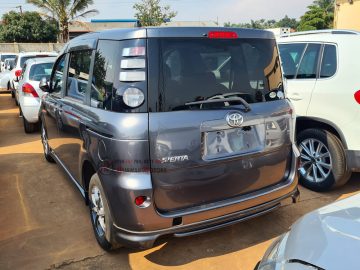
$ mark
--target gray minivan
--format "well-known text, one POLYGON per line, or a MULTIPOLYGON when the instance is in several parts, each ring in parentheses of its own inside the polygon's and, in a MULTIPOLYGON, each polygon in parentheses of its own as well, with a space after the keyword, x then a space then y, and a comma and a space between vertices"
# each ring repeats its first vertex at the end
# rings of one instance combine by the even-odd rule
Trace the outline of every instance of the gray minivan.
POLYGON ((246 220, 274 210, 286 199, 296 201, 298 196, 296 171, 298 152, 294 142, 294 114, 290 103, 284 96, 283 80, 276 42, 272 33, 258 30, 217 28, 141 28, 112 30, 85 34, 68 42, 56 62, 49 82, 42 80, 39 86, 49 94, 44 95, 40 112, 42 140, 46 159, 58 163, 74 182, 90 207, 90 215, 97 241, 106 250, 120 246, 150 248, 158 237, 169 234, 180 237, 198 234, 246 220))

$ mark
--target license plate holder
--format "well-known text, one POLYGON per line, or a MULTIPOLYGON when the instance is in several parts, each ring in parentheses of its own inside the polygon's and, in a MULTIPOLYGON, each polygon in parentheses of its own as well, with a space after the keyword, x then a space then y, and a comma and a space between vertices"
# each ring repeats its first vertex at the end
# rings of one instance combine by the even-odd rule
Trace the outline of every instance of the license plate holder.
POLYGON ((264 142, 260 140, 255 126, 249 126, 247 127, 237 128, 222 130, 204 132, 202 137, 203 153, 203 159, 207 160, 223 158, 237 156, 260 151, 264 146, 264 142))

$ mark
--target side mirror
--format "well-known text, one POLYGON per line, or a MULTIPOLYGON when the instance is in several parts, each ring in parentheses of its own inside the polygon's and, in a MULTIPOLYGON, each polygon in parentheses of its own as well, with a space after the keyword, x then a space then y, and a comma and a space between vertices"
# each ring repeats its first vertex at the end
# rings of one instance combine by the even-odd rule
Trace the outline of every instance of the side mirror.
POLYGON ((39 88, 43 91, 45 92, 49 92, 50 90, 49 84, 46 78, 44 77, 40 80, 39 84, 39 88))

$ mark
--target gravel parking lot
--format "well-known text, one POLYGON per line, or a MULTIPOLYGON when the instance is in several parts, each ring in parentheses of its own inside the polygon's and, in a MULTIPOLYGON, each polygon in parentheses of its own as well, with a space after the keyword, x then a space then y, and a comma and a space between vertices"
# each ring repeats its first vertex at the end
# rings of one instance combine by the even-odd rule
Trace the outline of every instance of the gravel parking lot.
POLYGON ((160 241, 156 247, 145 251, 121 250, 111 253, 105 253, 97 244, 92 231, 88 210, 78 192, 58 166, 46 162, 43 156, 39 132, 28 136, 24 133, 21 119, 18 115, 18 110, 9 94, 1 94, 0 99, 0 213, 0 269, 96 269, 101 267, 105 269, 242 269, 253 269, 273 239, 286 231, 289 226, 305 213, 344 197, 357 193, 360 188, 360 174, 355 174, 345 187, 331 192, 321 194, 301 189, 301 198, 299 204, 283 206, 280 210, 258 218, 217 231, 187 238, 175 238, 169 237, 160 241))

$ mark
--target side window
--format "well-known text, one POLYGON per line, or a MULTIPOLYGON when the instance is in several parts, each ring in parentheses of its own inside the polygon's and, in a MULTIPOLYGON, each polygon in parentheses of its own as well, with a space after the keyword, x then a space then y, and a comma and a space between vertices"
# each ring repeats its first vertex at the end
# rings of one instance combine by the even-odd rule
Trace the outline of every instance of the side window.
POLYGON ((319 55, 321 46, 320 44, 309 44, 303 57, 300 64, 298 69, 296 78, 299 79, 315 79, 317 75, 317 71, 319 55))
POLYGON ((52 93, 60 93, 62 89, 62 80, 65 64, 66 55, 64 54, 57 62, 54 67, 50 81, 51 89, 52 89, 52 93))
POLYGON ((85 51, 77 51, 70 53, 69 67, 68 71, 68 75, 66 89, 66 95, 79 100, 84 101, 85 99, 85 95, 89 77, 89 71, 91 62, 91 58, 92 50, 87 50, 85 51))
POLYGON ((336 73, 337 67, 337 59, 336 46, 334 45, 325 45, 324 49, 322 62, 321 67, 320 78, 327 78, 331 77, 336 73))
POLYGON ((281 58, 284 75, 287 79, 294 79, 296 75, 296 72, 299 66, 300 61, 307 44, 305 43, 299 43, 297 44, 280 44, 279 47, 281 58))

